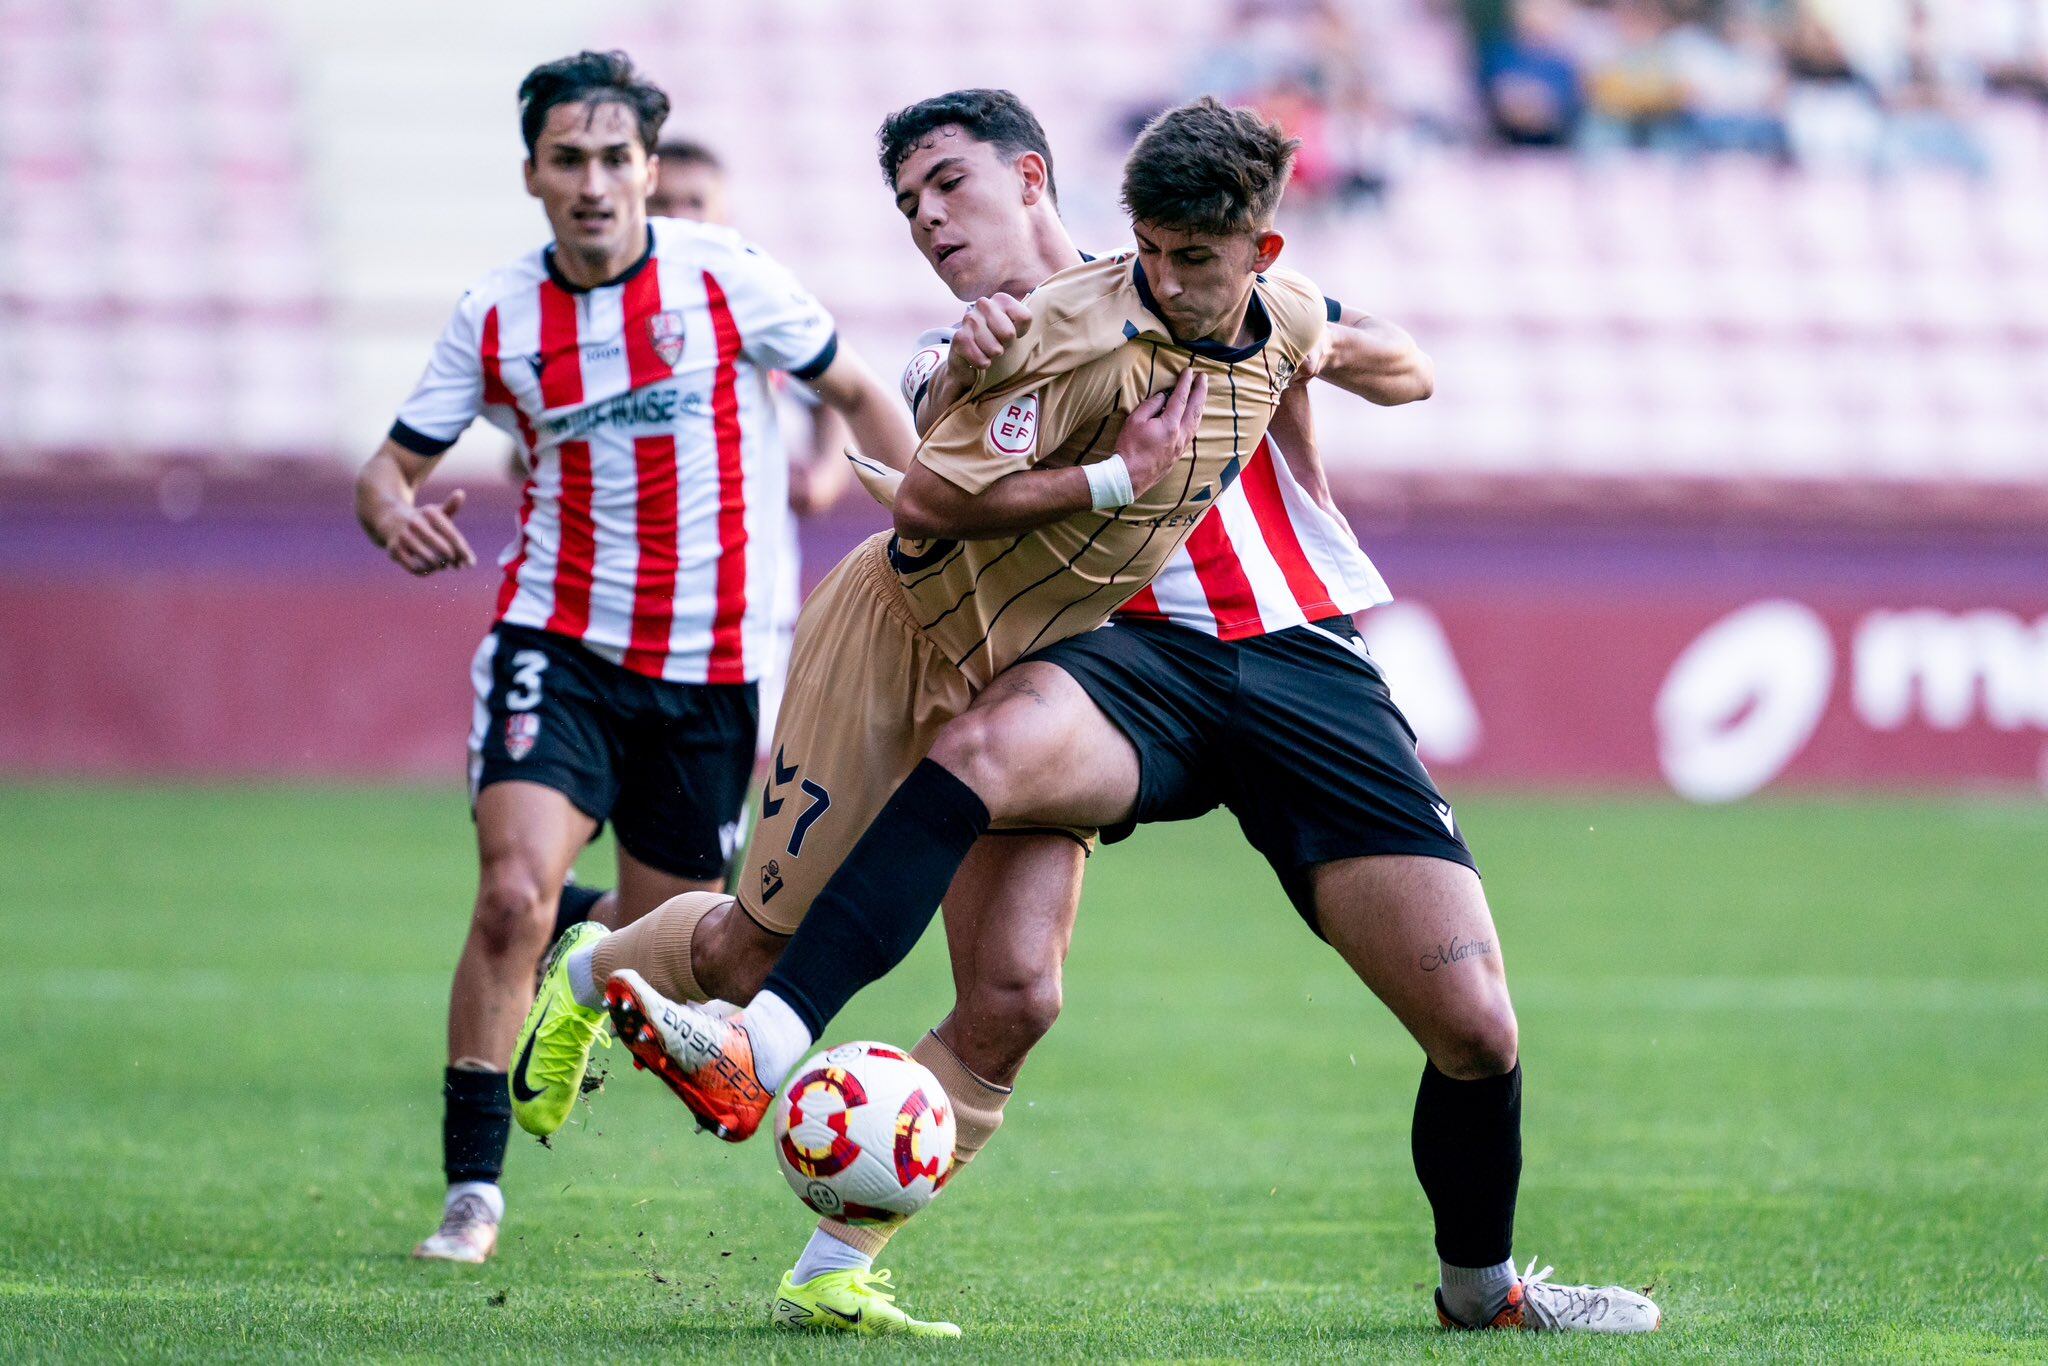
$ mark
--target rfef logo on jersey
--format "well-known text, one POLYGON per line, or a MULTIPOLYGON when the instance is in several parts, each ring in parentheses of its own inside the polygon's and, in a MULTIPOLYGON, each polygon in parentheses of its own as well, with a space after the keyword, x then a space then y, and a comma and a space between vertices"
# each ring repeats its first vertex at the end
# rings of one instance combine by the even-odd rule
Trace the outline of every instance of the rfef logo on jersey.
POLYGON ((507 717, 505 729, 505 747, 509 758, 514 761, 523 760, 535 748, 540 730, 541 717, 535 712, 519 712, 507 717))
POLYGON ((648 328, 653 350, 662 363, 673 368, 683 355, 685 344, 684 314, 679 310, 665 310, 648 317, 648 328))
POLYGON ((1012 456, 1028 455, 1035 447, 1038 406, 1036 395, 1026 395, 1007 401, 995 414, 988 429, 988 442, 997 453, 1012 456))

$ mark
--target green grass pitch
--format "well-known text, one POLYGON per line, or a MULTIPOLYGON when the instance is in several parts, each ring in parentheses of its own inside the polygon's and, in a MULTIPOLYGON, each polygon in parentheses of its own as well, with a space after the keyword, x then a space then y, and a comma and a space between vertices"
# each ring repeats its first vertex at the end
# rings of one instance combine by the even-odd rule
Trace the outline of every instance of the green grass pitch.
MULTIPOLYGON (((413 1265, 405 1255, 438 1210, 438 1083, 446 985, 472 889, 468 826, 459 794, 408 790, 30 788, 0 790, 0 1087, 0 1358, 822 1359, 882 1349, 968 1360, 1610 1357, 1957 1359, 2048 1355, 2048 811, 2040 803, 1771 801, 1708 811, 1661 803, 1471 799, 1460 814, 1486 866, 1524 1031, 1527 1159, 1517 1246, 1576 1278, 1654 1285, 1667 1325, 1649 1342, 1453 1337, 1432 1328, 1427 1211, 1409 1170, 1407 1128, 1420 1054, 1296 918, 1226 818, 1152 832, 1095 858, 1068 975, 1066 1016, 1026 1071, 1008 1124, 981 1162, 890 1249, 907 1307, 961 1321, 971 1336, 950 1348, 789 1340, 765 1327, 770 1290, 809 1228, 761 1140, 736 1149, 693 1134, 665 1090, 613 1059, 611 1083, 550 1152, 515 1134, 502 1253, 484 1269, 413 1265)), ((950 1001, 936 930, 899 975, 859 999, 834 1035, 912 1041, 950 1001)))

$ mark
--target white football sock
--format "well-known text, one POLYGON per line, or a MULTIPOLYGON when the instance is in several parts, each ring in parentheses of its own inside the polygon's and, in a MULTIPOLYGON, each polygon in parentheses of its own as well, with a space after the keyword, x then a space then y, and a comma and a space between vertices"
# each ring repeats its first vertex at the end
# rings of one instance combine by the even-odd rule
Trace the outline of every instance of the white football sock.
POLYGON ((1517 1279, 1515 1264, 1512 1258, 1496 1266, 1479 1268, 1461 1268, 1440 1261, 1441 1291, 1446 1306, 1454 1317, 1467 1324, 1477 1324, 1489 1321, 1504 1306, 1509 1289, 1517 1279))
POLYGON ((491 1222, 502 1222, 505 1208, 505 1199, 497 1183, 481 1181, 452 1183, 448 1188, 444 1202, 444 1212, 452 1208, 457 1201, 469 1195, 481 1196, 489 1210, 491 1222))
POLYGON ((822 1228, 817 1228, 814 1232, 791 1273, 792 1283, 803 1285, 820 1275, 845 1270, 867 1270, 872 1266, 873 1258, 849 1245, 822 1228))
POLYGON ((566 960, 565 969, 572 995, 580 1006, 592 1009, 603 1006, 603 990, 594 980, 593 971, 594 950, 599 940, 570 952, 566 960))
POLYGON ((744 1017, 753 1046, 756 1072, 761 1081, 771 1089, 776 1089, 814 1043, 813 1036, 788 1003, 771 991, 761 991, 744 1008, 744 1017))

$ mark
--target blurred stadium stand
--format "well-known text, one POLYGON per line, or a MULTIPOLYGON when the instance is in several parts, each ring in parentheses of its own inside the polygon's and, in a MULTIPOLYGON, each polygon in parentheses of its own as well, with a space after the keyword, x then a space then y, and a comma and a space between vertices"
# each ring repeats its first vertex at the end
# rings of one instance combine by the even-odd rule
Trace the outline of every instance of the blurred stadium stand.
MULTIPOLYGON (((893 370, 919 331, 959 310, 913 252, 874 161, 873 130, 888 110, 959 85, 1009 85, 1040 111, 1055 146, 1063 212, 1080 243, 1102 250, 1128 240, 1115 200, 1121 154, 1148 113, 1204 90, 1266 108, 1305 140, 1283 221, 1291 257, 1338 298, 1408 324, 1439 361, 1433 401, 1387 413, 1342 398, 1318 404, 1333 484, 1401 599, 1362 622, 1435 770, 1454 784, 1658 786, 1717 801, 1773 785, 2034 789, 2048 784, 2048 1, 2044 0, 1050 0, 1000 11, 932 0, 633 1, 590 7, 508 0, 262 5, 250 0, 0 0, 0 697, 0 774, 456 777, 469 705, 465 665, 491 608, 492 569, 409 581, 363 540, 345 510, 348 475, 380 438, 462 288, 547 234, 520 181, 514 90, 532 64, 584 46, 625 46, 672 92, 675 131, 710 142, 730 163, 738 222, 815 286, 877 367, 893 370)), ((435 488, 468 487, 464 526, 488 561, 515 520, 503 439, 479 429, 450 453, 435 488)), ((810 578, 881 522, 856 498, 803 530, 810 578)))
MULTIPOLYGON (((360 2, 346 7, 100 0, 0 0, 0 469, 15 475, 203 461, 210 471, 338 475, 372 446, 458 291, 484 268, 544 235, 538 211, 520 194, 511 91, 534 59, 584 44, 624 46, 676 99, 674 127, 706 140, 735 165, 737 214, 752 234, 811 279, 885 368, 919 329, 956 308, 911 251, 872 160, 872 129, 887 110, 964 83, 1017 88, 1045 116, 1059 159, 1063 209, 1084 243, 1120 242, 1116 163, 1132 127, 1149 110, 1203 87, 1258 100, 1290 120, 1310 141, 1287 226, 1292 259, 1336 296, 1410 325, 1439 359, 1435 401, 1392 418, 1326 408, 1322 435, 1340 482, 1368 501, 1458 503, 1622 499, 1686 506, 1700 494, 1916 515, 1936 506, 2007 516, 2048 499, 2048 117, 2023 79, 1996 93, 1983 67, 1966 122, 1925 157, 1875 133, 1858 155, 1834 111, 1807 117, 1796 90, 1770 106, 1759 148, 1717 152, 1701 141, 1712 123, 1644 95, 1646 53, 1679 60, 1699 47, 1700 29, 1663 18, 1634 35, 1621 21, 1643 6, 1049 0, 1009 18, 928 0, 607 6, 602 19, 536 6, 360 2), (1578 92, 1573 148, 1504 147, 1496 88, 1473 77, 1508 70, 1551 32, 1578 92)), ((1840 28, 1849 52, 1882 51, 1867 14, 1840 28)), ((1881 114, 1884 82, 1859 77, 1857 97, 1881 114)), ((488 435, 455 460, 495 462, 488 435)))
POLYGON ((332 332, 289 53, 276 29, 254 10, 193 15, 154 0, 78 5, 52 0, 11 0, 0 8, 0 376, 1 448, 12 469, 46 467, 51 461, 123 464, 173 454, 232 464, 258 460, 336 458, 337 424, 331 406, 332 332))

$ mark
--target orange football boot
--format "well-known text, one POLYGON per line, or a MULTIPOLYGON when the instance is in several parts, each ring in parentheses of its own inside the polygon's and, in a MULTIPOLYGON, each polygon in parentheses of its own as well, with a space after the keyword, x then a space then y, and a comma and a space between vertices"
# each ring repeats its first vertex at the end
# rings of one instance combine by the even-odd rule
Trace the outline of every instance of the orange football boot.
POLYGON ((741 1142, 755 1134, 774 1099, 774 1091, 757 1076, 751 1038, 742 1014, 720 1014, 706 1006, 670 1001, 653 990, 636 972, 621 969, 606 982, 605 1000, 617 1034, 632 1054, 636 1067, 654 1072, 685 1103, 701 1127, 730 1142, 741 1142))

